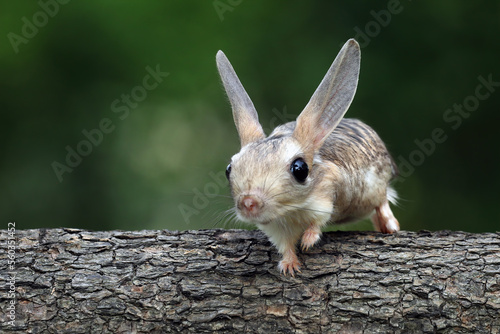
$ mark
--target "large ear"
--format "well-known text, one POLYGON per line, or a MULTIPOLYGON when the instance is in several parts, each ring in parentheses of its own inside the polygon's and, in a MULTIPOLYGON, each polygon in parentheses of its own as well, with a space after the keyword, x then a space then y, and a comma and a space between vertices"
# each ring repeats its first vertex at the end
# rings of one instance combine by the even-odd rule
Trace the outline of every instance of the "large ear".
POLYGON ((357 86, 360 64, 360 49, 358 44, 354 39, 350 39, 345 43, 317 89, 304 109, 297 119, 296 127, 294 131, 293 136, 303 147, 306 156, 306 160, 310 163, 315 152, 320 149, 325 140, 336 127, 343 117, 352 102, 357 86))
POLYGON ((216 59, 218 70, 232 107, 233 117, 240 139, 241 147, 265 137, 262 127, 259 122, 257 112, 252 102, 236 74, 228 59, 222 51, 218 51, 216 59))

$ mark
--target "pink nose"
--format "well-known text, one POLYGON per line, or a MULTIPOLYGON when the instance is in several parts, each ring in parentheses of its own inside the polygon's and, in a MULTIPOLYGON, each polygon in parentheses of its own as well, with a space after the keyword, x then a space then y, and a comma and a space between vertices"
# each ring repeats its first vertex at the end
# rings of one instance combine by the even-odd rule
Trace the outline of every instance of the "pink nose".
POLYGON ((262 201, 255 197, 250 195, 246 195, 241 199, 240 204, 240 209, 245 213, 249 215, 257 215, 262 207, 263 206, 262 201))

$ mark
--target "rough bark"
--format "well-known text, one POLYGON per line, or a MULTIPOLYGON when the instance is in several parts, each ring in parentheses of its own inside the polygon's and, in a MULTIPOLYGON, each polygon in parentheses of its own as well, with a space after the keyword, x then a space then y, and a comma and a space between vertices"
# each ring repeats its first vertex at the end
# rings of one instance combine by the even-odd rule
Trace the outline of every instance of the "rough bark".
POLYGON ((395 235, 364 232, 339 232, 325 233, 318 247, 298 255, 303 263, 302 271, 295 278, 282 276, 276 269, 279 256, 262 233, 255 231, 232 230, 105 232, 94 232, 72 229, 16 230, 15 268, 9 268, 6 242, 9 237, 4 229, 0 238, 0 267, 1 273, 0 332, 57 333, 157 333, 169 332, 336 333, 500 333, 500 233, 474 234, 459 232, 401 232, 395 235), (15 323, 9 323, 9 289, 15 287, 15 323), (14 285, 8 283, 14 271, 14 285))

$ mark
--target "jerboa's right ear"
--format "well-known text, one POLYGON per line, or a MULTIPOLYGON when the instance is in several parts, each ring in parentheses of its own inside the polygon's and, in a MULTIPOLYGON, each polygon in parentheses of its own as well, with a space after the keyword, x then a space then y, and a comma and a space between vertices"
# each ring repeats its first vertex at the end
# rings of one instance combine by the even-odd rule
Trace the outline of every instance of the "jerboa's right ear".
POLYGON ((306 106, 297 119, 296 127, 294 131, 293 136, 303 147, 307 163, 312 163, 312 158, 315 152, 319 150, 328 136, 336 127, 343 117, 352 102, 357 87, 360 65, 360 48, 358 44, 354 39, 350 39, 345 43, 317 89, 306 106))
POLYGON ((217 67, 228 97, 231 103, 234 121, 240 138, 241 147, 243 147, 249 143, 265 138, 264 132, 259 122, 257 112, 252 102, 236 74, 228 59, 222 51, 218 51, 216 57, 217 67))

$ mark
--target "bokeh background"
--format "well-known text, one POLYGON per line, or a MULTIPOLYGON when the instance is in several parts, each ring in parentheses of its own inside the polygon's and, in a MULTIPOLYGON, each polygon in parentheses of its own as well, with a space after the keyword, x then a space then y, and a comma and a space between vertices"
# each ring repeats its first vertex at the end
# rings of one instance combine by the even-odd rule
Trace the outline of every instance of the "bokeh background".
MULTIPOLYGON (((215 65, 215 53, 221 48, 231 61, 258 110, 265 129, 299 115, 344 42, 355 36, 363 47, 359 89, 347 116, 359 118, 376 128, 405 174, 395 185, 402 199, 394 211, 404 230, 446 229, 476 232, 499 230, 498 120, 500 100, 500 1, 405 0, 340 2, 328 1, 247 1, 243 0, 187 1, 81 1, 43 0, 3 2, 0 8, 0 188, 0 222, 16 221, 16 228, 73 227, 98 230, 121 229, 190 229, 242 226, 220 221, 221 213, 232 205, 222 174, 231 155, 239 150, 238 138, 215 65), (68 148, 86 153, 80 160, 72 158, 73 169, 66 162, 68 148), (86 146, 84 130, 94 134, 95 145, 86 146), (463 104, 470 110, 457 114, 452 109, 463 104), (162 72, 155 82, 148 74, 152 71, 162 72), (439 131, 439 142, 430 143, 434 131, 439 131), (107 133, 95 134, 104 121, 107 133), (428 144, 421 149, 415 141, 428 144), (59 178, 53 168, 59 165, 59 178)), ((371 229, 369 221, 343 227, 347 229, 371 229)))

